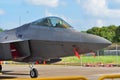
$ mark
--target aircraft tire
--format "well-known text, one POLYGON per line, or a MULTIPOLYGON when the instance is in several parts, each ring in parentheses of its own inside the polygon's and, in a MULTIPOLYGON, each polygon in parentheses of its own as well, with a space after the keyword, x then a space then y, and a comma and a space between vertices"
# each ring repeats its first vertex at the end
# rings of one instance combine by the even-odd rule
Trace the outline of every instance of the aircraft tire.
POLYGON ((33 68, 34 69, 30 70, 30 77, 33 78, 37 78, 38 77, 38 73, 37 69, 33 68))
POLYGON ((2 72, 2 65, 0 65, 0 72, 2 72))

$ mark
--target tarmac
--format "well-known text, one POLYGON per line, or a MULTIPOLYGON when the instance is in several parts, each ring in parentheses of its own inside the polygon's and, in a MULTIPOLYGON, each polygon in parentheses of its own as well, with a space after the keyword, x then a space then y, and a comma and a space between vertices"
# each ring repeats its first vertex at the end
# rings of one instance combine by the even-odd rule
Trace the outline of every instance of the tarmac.
MULTIPOLYGON (((38 70, 39 74, 39 78, 43 78, 56 77, 74 76, 84 76, 88 78, 90 80, 98 80, 99 77, 106 74, 119 74, 120 72, 120 67, 87 67, 75 66, 59 65, 35 65, 34 67, 38 70)), ((4 64, 3 66, 3 70, 1 75, 0 73, 0 80, 16 79, 23 78, 30 79, 29 73, 30 69, 29 70, 29 65, 14 65, 4 64)))

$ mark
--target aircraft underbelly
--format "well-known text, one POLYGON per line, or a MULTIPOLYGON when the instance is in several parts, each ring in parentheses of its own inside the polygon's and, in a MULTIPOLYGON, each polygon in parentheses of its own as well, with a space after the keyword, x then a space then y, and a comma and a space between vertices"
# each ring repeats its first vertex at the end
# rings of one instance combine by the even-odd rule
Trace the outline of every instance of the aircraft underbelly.
POLYGON ((1 49, 0 52, 4 54, 1 54, 0 59, 3 60, 7 60, 13 58, 18 58, 15 60, 22 61, 28 61, 26 62, 34 61, 42 59, 43 60, 45 59, 56 58, 68 56, 73 56, 74 54, 74 47, 77 48, 77 49, 80 55, 81 54, 82 54, 94 51, 95 50, 99 49, 104 46, 103 44, 99 44, 99 47, 98 45, 97 47, 98 43, 92 44, 94 43, 89 43, 73 42, 57 41, 51 41, 35 40, 31 40, 27 41, 24 41, 12 43, 9 45, 10 44, 2 45, 2 44, 0 45, 1 49), (15 50, 14 48, 10 50, 10 45, 12 44, 15 46, 15 50), (8 50, 5 49, 7 48, 8 50), (17 50, 17 55, 16 53, 17 50))
POLYGON ((32 54, 31 55, 35 57, 41 57, 43 59, 53 58, 58 57, 64 56, 66 53, 63 48, 61 44, 60 46, 60 43, 55 42, 51 42, 45 41, 47 42, 43 41, 30 41, 31 51, 32 54))
MULTIPOLYGON (((91 51, 94 51, 94 49, 98 48, 98 47, 93 47, 92 49, 91 45, 90 47, 88 42, 88 44, 86 43, 81 43, 67 42, 59 42, 45 41, 34 40, 30 40, 29 43, 30 48, 31 52, 31 56, 29 57, 32 59, 36 59, 34 58, 38 59, 42 59, 57 58, 57 57, 60 58, 58 57, 73 56, 74 54, 74 47, 75 45, 78 50, 79 54, 83 54, 91 51)), ((95 45, 97 44, 93 44, 93 46, 95 45)), ((99 49, 100 47, 99 45, 99 47, 99 49)))

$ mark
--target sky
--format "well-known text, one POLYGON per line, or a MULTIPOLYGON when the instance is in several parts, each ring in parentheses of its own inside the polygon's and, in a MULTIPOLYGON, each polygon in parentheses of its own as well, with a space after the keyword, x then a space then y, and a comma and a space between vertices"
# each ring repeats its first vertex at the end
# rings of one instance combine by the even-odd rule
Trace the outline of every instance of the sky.
POLYGON ((80 31, 85 31, 91 28, 96 26, 100 27, 103 26, 116 25, 116 26, 120 25, 120 0, 0 0, 0 28, 1 28, 6 30, 18 27, 23 24, 31 22, 44 17, 51 16, 55 16, 60 17, 70 24, 71 26, 80 31))

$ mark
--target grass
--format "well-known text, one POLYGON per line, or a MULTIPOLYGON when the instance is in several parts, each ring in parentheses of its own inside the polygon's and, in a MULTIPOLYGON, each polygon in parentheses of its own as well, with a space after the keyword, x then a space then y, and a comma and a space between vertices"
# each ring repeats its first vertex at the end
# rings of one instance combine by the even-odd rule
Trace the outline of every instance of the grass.
POLYGON ((120 64, 120 56, 95 56, 97 57, 91 56, 81 56, 79 60, 78 58, 74 56, 75 57, 66 57, 62 59, 62 62, 75 63, 85 63, 83 64, 90 63, 94 64, 98 63, 109 64, 107 63, 116 64, 120 64))

